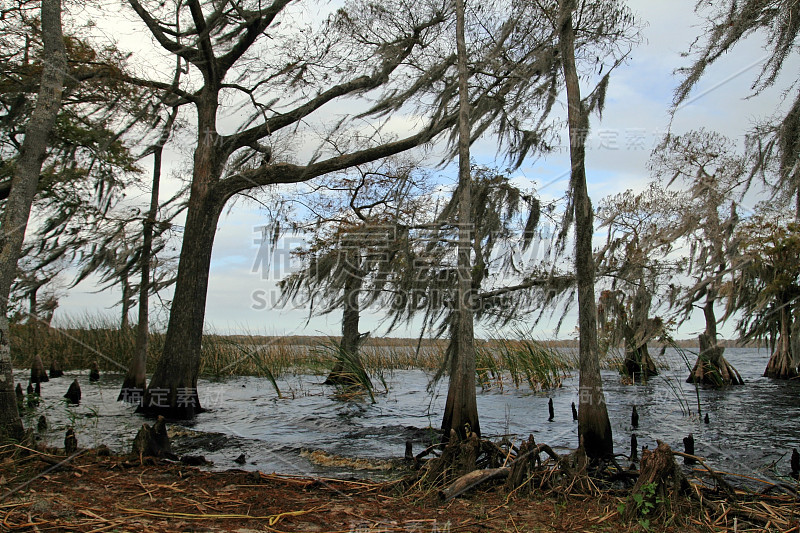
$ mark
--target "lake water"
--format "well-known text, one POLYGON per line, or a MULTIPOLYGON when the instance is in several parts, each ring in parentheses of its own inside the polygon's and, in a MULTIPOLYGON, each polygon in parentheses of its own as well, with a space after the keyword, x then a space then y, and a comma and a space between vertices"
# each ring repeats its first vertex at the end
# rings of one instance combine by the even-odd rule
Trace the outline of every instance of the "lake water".
MULTIPOLYGON (((350 475, 353 468, 318 464, 310 459, 308 451, 321 451, 339 456, 383 460, 402 458, 406 440, 413 440, 415 454, 431 441, 432 429, 440 425, 446 393, 446 379, 428 391, 429 374, 415 369, 384 373, 389 392, 375 395, 375 404, 366 399, 343 401, 332 396, 333 388, 321 384, 325 376, 307 375, 288 376, 278 380, 281 398, 265 378, 237 377, 220 380, 201 379, 198 386, 202 404, 209 410, 189 422, 172 425, 176 452, 206 456, 217 469, 238 468, 293 474, 350 475), (247 463, 241 466, 232 461, 244 452, 247 463)), ((603 371, 604 385, 617 453, 628 454, 632 430, 637 434, 640 446, 655 447, 657 438, 682 451, 682 438, 692 432, 697 455, 707 458, 720 469, 771 480, 788 472, 791 448, 800 448, 800 382, 771 380, 761 376, 769 353, 750 349, 727 349, 725 355, 740 372, 747 385, 718 390, 686 384, 687 364, 671 349, 658 361, 668 367, 646 384, 624 385, 615 371, 603 371), (640 418, 638 430, 630 427, 631 406, 636 405, 640 418), (702 412, 710 417, 708 425, 696 414, 698 393, 702 412)), ((51 425, 41 438, 62 447, 65 427, 74 426, 81 447, 105 444, 117 451, 128 451, 137 430, 146 419, 134 413, 132 407, 116 401, 122 375, 105 374, 98 383, 88 383, 88 372, 67 372, 65 376, 42 384, 42 405, 26 417, 26 425, 34 425, 39 415, 44 413, 51 425), (79 407, 66 407, 60 399, 74 378, 81 383, 84 399, 79 407)), ((508 385, 478 392, 478 405, 483 435, 491 437, 507 436, 518 441, 533 433, 536 441, 567 450, 577 446, 577 422, 572 421, 571 404, 578 401, 578 381, 576 372, 558 389, 537 393, 508 385), (548 398, 554 398, 555 420, 548 423, 548 398)), ((26 383, 29 371, 18 371, 16 379, 26 383)))

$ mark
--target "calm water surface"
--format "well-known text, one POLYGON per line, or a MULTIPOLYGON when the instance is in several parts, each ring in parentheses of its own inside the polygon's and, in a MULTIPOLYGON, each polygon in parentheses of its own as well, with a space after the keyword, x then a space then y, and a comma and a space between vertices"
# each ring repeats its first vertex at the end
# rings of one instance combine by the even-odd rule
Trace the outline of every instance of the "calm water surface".
MULTIPOLYGON (((406 440, 413 440, 415 453, 425 446, 440 423, 446 394, 446 379, 429 392, 429 375, 416 369, 384 373, 389 392, 375 395, 375 404, 368 400, 344 401, 332 397, 332 388, 321 385, 325 376, 301 375, 278 379, 281 398, 265 378, 237 377, 220 380, 199 380, 200 400, 209 410, 192 421, 173 425, 176 452, 205 455, 217 469, 244 468, 295 474, 351 474, 348 467, 323 466, 310 461, 303 450, 318 450, 351 458, 390 459, 402 457, 406 440), (243 467, 232 461, 243 452, 248 461, 243 467)), ((683 436, 694 434, 696 453, 722 469, 771 480, 789 471, 790 448, 800 447, 800 383, 761 378, 768 356, 766 350, 727 349, 725 355, 740 372, 747 385, 718 391, 683 383, 689 370, 677 352, 670 351, 659 361, 668 367, 647 384, 625 385, 614 370, 602 372, 617 453, 628 454, 632 430, 637 434, 640 446, 655 447, 657 438, 681 450, 683 436), (631 406, 636 405, 640 416, 639 429, 630 428, 631 406), (697 413, 698 395, 702 413, 710 415, 710 423, 705 425, 697 413)), ((80 446, 95 446, 102 443, 117 451, 128 451, 137 430, 146 419, 133 413, 133 408, 116 401, 122 375, 107 374, 97 383, 89 383, 87 372, 68 372, 65 376, 42 385, 43 404, 25 420, 34 426, 39 414, 45 414, 51 426, 40 437, 62 447, 65 427, 75 426, 80 446), (79 407, 66 407, 60 400, 75 377, 82 384, 83 400, 79 407)), ((558 389, 539 393, 514 388, 507 379, 505 386, 479 391, 478 404, 483 435, 498 437, 504 435, 520 440, 533 433, 537 441, 566 449, 577 446, 577 423, 572 420, 571 403, 578 400, 577 372, 558 389), (553 397, 556 420, 548 422, 547 402, 553 397)), ((18 371, 16 379, 27 381, 28 371, 18 371)))

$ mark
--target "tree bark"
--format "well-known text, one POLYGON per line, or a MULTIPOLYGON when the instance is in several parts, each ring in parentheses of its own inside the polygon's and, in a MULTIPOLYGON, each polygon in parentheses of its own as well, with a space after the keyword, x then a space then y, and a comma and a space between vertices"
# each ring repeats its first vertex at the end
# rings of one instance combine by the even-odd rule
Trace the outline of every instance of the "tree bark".
POLYGON ((140 403, 142 395, 146 388, 146 365, 149 336, 149 314, 150 268, 154 227, 158 214, 160 183, 162 167, 163 148, 169 138, 177 113, 177 109, 173 109, 166 122, 157 143, 153 148, 153 175, 151 187, 151 194, 149 210, 143 224, 143 238, 140 262, 140 279, 138 309, 138 319, 136 333, 136 343, 132 361, 125 378, 117 401, 127 401, 131 403, 140 403))
POLYGON ((471 221, 470 130, 470 114, 467 81, 468 76, 466 50, 464 0, 456 0, 456 35, 459 95, 459 129, 458 148, 459 170, 458 257, 458 283, 450 343, 450 370, 448 392, 442 424, 444 439, 448 438, 452 430, 462 441, 472 433, 480 435, 475 385, 476 357, 474 342, 472 269, 471 264, 471 221))
POLYGON ((128 330, 130 326, 129 319, 130 304, 131 292, 131 288, 128 276, 128 271, 126 270, 121 275, 120 279, 122 288, 121 308, 121 316, 120 327, 122 331, 128 330))
POLYGON ((162 415, 169 419, 188 419, 203 411, 196 391, 201 358, 201 347, 211 256, 218 220, 227 197, 215 195, 213 185, 219 181, 227 155, 221 148, 216 126, 216 115, 218 104, 218 91, 209 88, 208 84, 201 94, 198 106, 198 142, 194 156, 193 177, 175 288, 163 353, 159 360, 139 411, 162 415))
POLYGON ((630 322, 625 341, 625 359, 624 364, 626 373, 636 381, 637 376, 646 381, 650 377, 659 374, 656 365, 649 353, 647 342, 653 334, 652 321, 649 317, 651 305, 651 298, 646 287, 644 278, 640 276, 639 285, 634 295, 630 322))
POLYGON ((588 117, 581 100, 579 82, 575 60, 575 37, 572 19, 574 0, 561 0, 559 22, 559 44, 567 95, 570 144, 571 178, 575 218, 575 259, 578 294, 579 336, 579 441, 587 456, 593 459, 607 457, 613 455, 612 433, 603 390, 599 364, 597 336, 597 313, 594 290, 595 268, 592 250, 593 210, 587 188, 585 168, 585 134, 588 129, 588 117))
POLYGON ((26 127, 24 142, 13 172, 11 191, 6 203, 0 235, 0 437, 22 438, 23 428, 17 409, 10 353, 10 340, 8 316, 8 301, 29 218, 31 207, 37 188, 41 168, 45 158, 48 141, 61 106, 61 99, 64 76, 67 65, 61 25, 61 0, 42 0, 41 11, 41 20, 43 43, 43 61, 42 80, 35 108, 26 127))
POLYGON ((792 379, 799 376, 798 369, 793 360, 791 346, 791 315, 788 304, 783 304, 780 309, 780 332, 770 359, 763 375, 767 377, 779 379, 792 379))
POLYGON ((714 304, 716 300, 716 294, 709 290, 703 310, 706 324, 705 330, 699 337, 699 352, 697 360, 688 378, 686 383, 700 383, 717 386, 745 384, 737 370, 723 357, 724 347, 719 345, 717 337, 716 320, 714 309, 714 304))
POLYGON ((349 273, 344 286, 342 332, 342 338, 339 346, 341 353, 329 375, 324 383, 331 385, 342 385, 357 386, 359 380, 353 376, 353 371, 364 372, 363 366, 359 353, 362 336, 359 332, 360 309, 359 304, 359 297, 363 281, 362 273, 349 273), (358 369, 352 368, 354 364, 358 369), (349 364, 344 364, 346 359, 349 364), (351 369, 346 367, 351 364, 351 369))

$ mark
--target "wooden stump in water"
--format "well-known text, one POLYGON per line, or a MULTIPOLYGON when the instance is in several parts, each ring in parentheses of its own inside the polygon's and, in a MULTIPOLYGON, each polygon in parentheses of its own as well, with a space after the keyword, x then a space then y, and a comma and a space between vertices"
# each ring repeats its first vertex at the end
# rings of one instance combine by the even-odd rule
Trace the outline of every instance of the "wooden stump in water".
POLYGON ((89 380, 90 382, 94 382, 99 381, 100 377, 99 366, 97 362, 98 361, 93 361, 90 369, 89 376, 89 380))
POLYGON ((33 383, 48 382, 49 379, 45 371, 43 362, 40 356, 36 355, 34 358, 31 368, 31 373, 30 382, 33 383))
POLYGON ((572 411, 573 421, 578 421, 578 415, 575 404, 573 401, 571 405, 572 411))
POLYGON ((74 454, 77 450, 78 445, 76 437, 74 431, 71 427, 67 429, 64 442, 65 449, 65 453, 68 455, 74 454))
POLYGON ((631 424, 632 428, 638 428, 639 422, 639 416, 636 405, 635 404, 632 408, 631 419, 631 424))
POLYGON ((51 379, 61 377, 63 376, 63 371, 61 365, 56 359, 52 359, 49 371, 49 376, 51 379))
POLYGON ((554 419, 554 409, 553 402, 552 398, 550 398, 548 404, 549 417, 548 421, 553 421, 554 419))
POLYGON ((796 448, 792 449, 791 462, 791 477, 797 480, 800 479, 800 454, 796 448))
POLYGON ((77 379, 75 379, 69 387, 64 397, 68 402, 69 404, 78 405, 81 399, 81 389, 77 379))
POLYGON ((165 420, 163 416, 159 416, 155 424, 152 427, 147 424, 143 424, 136 436, 133 443, 132 449, 132 453, 140 457, 161 457, 174 458, 175 456, 172 452, 167 432, 165 420))
MULTIPOLYGON (((695 455, 695 451, 693 434, 690 433, 687 437, 683 438, 684 448, 684 452, 688 455, 695 455)), ((684 457, 684 463, 688 465, 696 464, 696 460, 692 458, 688 457, 684 457)))
POLYGON ((37 425, 37 429, 41 432, 46 431, 48 426, 48 424, 45 416, 44 415, 40 415, 38 419, 37 425))
POLYGON ((631 448, 630 461, 638 461, 638 442, 636 434, 632 434, 630 444, 631 448))

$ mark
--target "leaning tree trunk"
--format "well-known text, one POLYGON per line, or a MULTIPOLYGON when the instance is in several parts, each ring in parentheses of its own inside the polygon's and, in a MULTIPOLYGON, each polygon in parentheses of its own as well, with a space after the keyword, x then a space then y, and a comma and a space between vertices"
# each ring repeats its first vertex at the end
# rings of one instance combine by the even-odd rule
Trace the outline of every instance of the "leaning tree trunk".
POLYGON ((359 300, 363 279, 360 274, 348 274, 344 287, 342 329, 342 337, 339 347, 339 351, 335 365, 324 383, 332 385, 358 386, 360 381, 354 374, 366 375, 359 353, 362 336, 359 332, 360 309, 359 300))
POLYGON ((158 213, 160 184, 162 165, 163 148, 169 137, 178 109, 173 109, 166 123, 163 128, 157 144, 153 146, 153 175, 149 210, 143 224, 143 238, 140 261, 140 278, 137 326, 135 348, 132 361, 125 378, 117 401, 126 401, 132 403, 140 403, 146 387, 146 364, 149 335, 149 311, 150 269, 154 226, 158 213))
POLYGON ((198 106, 198 144, 195 151, 193 177, 175 288, 164 348, 148 387, 140 411, 152 414, 159 414, 171 419, 187 419, 202 411, 197 391, 197 383, 201 359, 201 348, 211 255, 218 221, 226 198, 217 194, 213 187, 219 180, 225 158, 216 129, 217 92, 206 88, 201 96, 198 106))
POLYGON ((574 41, 575 37, 572 19, 574 0, 561 0, 559 21, 560 27, 559 42, 567 95, 570 143, 571 183, 573 194, 576 240, 575 249, 576 278, 578 290, 579 339, 579 362, 580 366, 578 428, 580 444, 589 458, 596 459, 613 455, 612 433, 603 390, 599 364, 597 334, 597 313, 594 290, 595 268, 592 250, 593 210, 587 188, 585 168, 585 133, 588 129, 588 117, 581 100, 579 82, 575 61, 574 41))
POLYGON ((476 360, 472 303, 471 240, 471 184, 469 146, 470 141, 469 104, 467 82, 467 61, 466 52, 464 0, 456 0, 456 35, 459 94, 459 136, 458 145, 459 169, 458 252, 458 275, 455 308, 450 331, 451 336, 449 349, 450 369, 448 392, 442 424, 443 438, 448 441, 452 430, 462 440, 467 438, 471 433, 480 436, 475 384, 476 360))
POLYGON ((788 304, 780 307, 780 332, 770 359, 763 375, 767 377, 781 379, 792 379, 798 377, 798 369, 794 362, 791 347, 791 317, 788 304))
POLYGON ((699 352, 697 360, 688 378, 686 383, 700 383, 717 386, 745 384, 737 370, 723 357, 724 347, 718 343, 716 325, 716 319, 714 309, 715 295, 708 293, 703 310, 706 323, 705 331, 699 337, 699 352))
POLYGON ((35 108, 27 125, 20 155, 14 166, 11 188, 5 207, 0 234, 0 438, 22 438, 23 428, 18 412, 10 354, 10 338, 8 316, 8 300, 13 282, 42 165, 45 158, 48 140, 60 109, 64 74, 67 66, 61 23, 61 0, 42 0, 41 11, 41 22, 43 42, 43 64, 41 84, 35 108))

